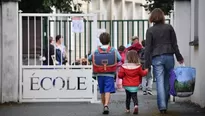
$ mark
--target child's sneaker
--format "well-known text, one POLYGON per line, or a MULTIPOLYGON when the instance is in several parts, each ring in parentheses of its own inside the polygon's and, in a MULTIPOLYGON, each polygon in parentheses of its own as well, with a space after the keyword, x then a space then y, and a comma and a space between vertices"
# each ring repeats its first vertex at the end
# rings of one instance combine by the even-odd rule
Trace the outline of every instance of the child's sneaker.
POLYGON ((127 110, 127 108, 125 113, 130 113, 130 110, 127 110))
POLYGON ((143 91, 143 95, 147 95, 147 91, 143 91))
POLYGON ((153 94, 151 90, 149 90, 146 92, 150 95, 154 95, 153 94))
POLYGON ((108 106, 104 106, 104 109, 103 114, 109 114, 109 110, 108 106))
POLYGON ((138 114, 138 106, 135 106, 133 114, 138 114))

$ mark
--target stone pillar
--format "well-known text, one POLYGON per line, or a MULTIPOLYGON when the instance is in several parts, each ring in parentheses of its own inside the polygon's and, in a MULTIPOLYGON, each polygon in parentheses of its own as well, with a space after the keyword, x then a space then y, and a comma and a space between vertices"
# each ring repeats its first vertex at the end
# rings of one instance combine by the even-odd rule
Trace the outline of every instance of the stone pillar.
POLYGON ((205 9, 204 4, 205 4, 205 0, 197 0, 199 1, 198 6, 199 4, 198 11, 198 26, 199 42, 199 50, 198 48, 199 55, 198 59, 197 63, 198 61, 198 66, 196 67, 197 71, 196 79, 197 83, 194 85, 196 85, 195 92, 197 88, 197 92, 198 91, 195 95, 194 99, 191 100, 193 100, 202 107, 204 108, 205 106, 205 92, 204 90, 205 86, 204 81, 205 83, 205 77, 204 79, 205 71, 204 72, 205 65, 204 61, 205 57, 205 51, 204 53, 205 47, 204 45, 205 41, 205 32, 204 34, 205 26, 205 22, 204 24, 205 18, 205 12, 204 14, 205 9))
POLYGON ((191 30, 191 2, 189 1, 178 1, 176 0, 174 3, 174 28, 176 32, 179 48, 184 58, 185 62, 186 65, 190 65, 190 48, 189 43, 191 40, 190 34, 191 30))
POLYGON ((2 100, 2 68, 3 68, 1 64, 2 64, 2 55, 3 57, 2 52, 2 47, 3 49, 2 44, 2 22, 1 24, 2 20, 2 5, 0 5, 0 103, 2 100))
POLYGON ((1 75, 0 76, 0 102, 4 103, 5 102, 17 102, 18 100, 18 76, 19 78, 18 71, 19 73, 18 66, 18 60, 19 56, 17 55, 19 54, 18 47, 19 49, 18 42, 18 2, 10 1, 12 2, 3 2, 2 1, 0 15, 1 13, 0 21, 1 27, 0 38, 1 36, 0 47, 1 48, 0 57, 1 57, 0 62, 1 65, 0 70, 1 75))

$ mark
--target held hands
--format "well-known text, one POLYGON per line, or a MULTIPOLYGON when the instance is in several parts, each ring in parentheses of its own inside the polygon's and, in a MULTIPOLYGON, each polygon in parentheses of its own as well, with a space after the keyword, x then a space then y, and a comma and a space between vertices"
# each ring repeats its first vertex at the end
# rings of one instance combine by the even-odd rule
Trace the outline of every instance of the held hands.
POLYGON ((182 60, 177 62, 180 64, 183 64, 184 62, 184 60, 182 60))
POLYGON ((149 71, 148 67, 147 69, 144 69, 144 71, 149 72, 149 71))

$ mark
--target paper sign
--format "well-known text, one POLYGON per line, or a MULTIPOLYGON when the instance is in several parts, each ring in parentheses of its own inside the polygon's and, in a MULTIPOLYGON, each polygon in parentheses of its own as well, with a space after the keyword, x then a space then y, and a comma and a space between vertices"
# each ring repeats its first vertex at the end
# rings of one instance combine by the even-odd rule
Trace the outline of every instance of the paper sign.
POLYGON ((76 33, 80 33, 84 32, 84 23, 83 18, 78 17, 74 17, 73 19, 72 17, 72 32, 76 33))

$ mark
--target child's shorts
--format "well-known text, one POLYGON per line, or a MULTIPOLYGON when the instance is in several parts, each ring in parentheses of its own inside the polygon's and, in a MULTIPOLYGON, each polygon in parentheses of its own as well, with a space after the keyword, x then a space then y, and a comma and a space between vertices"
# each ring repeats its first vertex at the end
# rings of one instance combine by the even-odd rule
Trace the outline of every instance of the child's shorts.
POLYGON ((101 95, 103 93, 115 93, 115 87, 114 78, 113 77, 105 76, 98 76, 98 84, 101 95))

